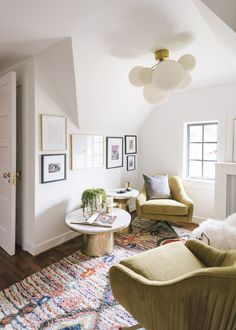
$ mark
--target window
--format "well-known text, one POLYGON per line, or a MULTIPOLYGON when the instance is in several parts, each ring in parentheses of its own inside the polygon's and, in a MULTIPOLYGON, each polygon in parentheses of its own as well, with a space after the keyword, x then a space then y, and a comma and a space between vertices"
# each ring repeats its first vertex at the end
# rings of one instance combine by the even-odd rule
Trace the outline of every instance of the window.
POLYGON ((218 122, 208 122, 206 123, 201 123, 187 124, 187 177, 196 179, 215 179, 215 163, 217 160, 218 125, 218 122))

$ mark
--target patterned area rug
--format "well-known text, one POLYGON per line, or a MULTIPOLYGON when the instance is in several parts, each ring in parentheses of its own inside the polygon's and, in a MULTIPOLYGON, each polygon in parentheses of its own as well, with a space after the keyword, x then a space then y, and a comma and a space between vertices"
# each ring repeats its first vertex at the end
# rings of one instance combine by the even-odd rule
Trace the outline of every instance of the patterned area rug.
POLYGON ((127 257, 157 246, 175 240, 186 239, 191 236, 191 232, 177 228, 173 229, 161 221, 153 233, 153 221, 141 220, 136 218, 133 222, 133 233, 125 235, 117 235, 115 248, 113 254, 97 258, 92 258, 84 255, 79 251, 68 257, 44 269, 40 272, 36 273, 0 292, 0 328, 9 329, 39 329, 90 330, 94 329, 101 330, 114 330, 126 326, 134 325, 136 322, 127 311, 116 302, 112 295, 108 277, 109 268, 120 260, 127 257), (151 230, 153 234, 149 234, 151 230))

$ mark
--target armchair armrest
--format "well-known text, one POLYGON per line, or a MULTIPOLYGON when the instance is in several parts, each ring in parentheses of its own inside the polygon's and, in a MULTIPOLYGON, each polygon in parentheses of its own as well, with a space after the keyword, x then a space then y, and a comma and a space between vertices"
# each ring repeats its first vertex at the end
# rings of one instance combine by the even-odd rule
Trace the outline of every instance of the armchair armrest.
POLYGON ((138 217, 141 218, 142 218, 142 213, 141 208, 142 204, 146 202, 147 198, 146 189, 145 190, 145 185, 144 185, 139 195, 136 199, 136 212, 138 217))
POLYGON ((180 178, 176 176, 173 176, 171 179, 171 193, 174 199, 183 204, 187 206, 188 210, 188 218, 191 219, 192 219, 194 207, 193 201, 191 200, 185 191, 184 187, 180 178))
POLYGON ((222 265, 227 254, 227 252, 216 249, 203 243, 198 240, 188 240, 185 245, 198 259, 200 259, 203 264, 207 267, 218 267, 222 265))
POLYGON ((140 192, 140 193, 136 199, 136 201, 139 205, 140 206, 144 203, 145 203, 147 199, 146 188, 145 190, 145 185, 144 185, 141 191, 140 192))

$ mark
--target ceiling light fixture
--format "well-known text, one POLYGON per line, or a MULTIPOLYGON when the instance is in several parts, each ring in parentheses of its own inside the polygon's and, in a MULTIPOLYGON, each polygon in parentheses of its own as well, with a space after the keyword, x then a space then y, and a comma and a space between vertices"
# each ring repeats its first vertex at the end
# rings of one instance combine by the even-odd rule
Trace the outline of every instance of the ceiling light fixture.
POLYGON ((151 68, 147 67, 137 66, 132 69, 129 74, 129 80, 132 85, 138 87, 144 86, 143 89, 143 94, 146 101, 152 104, 161 104, 165 102, 170 98, 171 92, 178 91, 184 91, 191 83, 191 76, 189 72, 195 68, 196 62, 195 57, 190 54, 186 54, 180 57, 181 58, 177 61, 169 59, 169 51, 166 49, 161 49, 154 52, 157 63, 151 68))

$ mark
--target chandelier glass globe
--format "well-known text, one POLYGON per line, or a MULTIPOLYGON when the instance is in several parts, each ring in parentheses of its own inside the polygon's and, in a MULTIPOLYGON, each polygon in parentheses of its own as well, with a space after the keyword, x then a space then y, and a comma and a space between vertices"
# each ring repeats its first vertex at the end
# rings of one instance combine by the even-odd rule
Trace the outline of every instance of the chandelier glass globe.
POLYGON ((190 54, 186 54, 182 56, 181 56, 179 60, 178 61, 181 65, 185 71, 191 71, 195 68, 196 64, 196 60, 194 56, 190 54))
POLYGON ((187 72, 186 73, 185 71, 184 76, 179 87, 178 87, 177 91, 183 91, 187 89, 190 85, 192 81, 191 75, 187 72))
POLYGON ((129 80, 132 85, 136 87, 138 87, 142 86, 142 82, 140 81, 139 76, 140 71, 142 68, 142 66, 137 66, 133 68, 132 68, 129 74, 129 80))
POLYGON ((170 95, 170 93, 160 91, 152 84, 144 86, 143 90, 143 94, 145 99, 148 103, 153 104, 159 105, 164 103, 169 99, 170 95))
POLYGON ((179 87, 181 83, 184 76, 184 71, 181 65, 177 62, 173 60, 165 60, 163 61, 157 65, 153 73, 153 84, 160 90, 164 92, 168 92, 173 91, 179 87))
POLYGON ((138 87, 150 84, 152 81, 152 69, 147 67, 137 66, 132 69, 131 70, 129 74, 129 80, 131 84, 137 87, 138 87))

